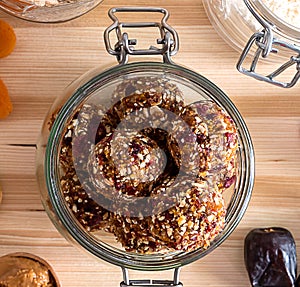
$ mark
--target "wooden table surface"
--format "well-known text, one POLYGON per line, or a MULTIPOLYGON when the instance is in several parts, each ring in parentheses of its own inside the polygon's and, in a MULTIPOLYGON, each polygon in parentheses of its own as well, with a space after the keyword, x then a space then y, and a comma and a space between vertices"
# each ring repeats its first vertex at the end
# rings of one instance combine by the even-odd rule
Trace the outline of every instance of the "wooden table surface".
MULTIPOLYGON (((13 53, 8 57, 0 60, 0 78, 4 80, 9 90, 14 106, 13 113, 6 119, 0 121, 0 180, 3 190, 3 200, 0 206, 0 256, 12 252, 31 252, 47 260, 54 267, 63 287, 102 286, 118 286, 122 278, 120 268, 96 259, 74 247, 61 236, 49 220, 42 206, 35 176, 35 146, 45 114, 54 100, 70 82, 91 68, 115 63, 115 59, 107 54, 102 37, 104 28, 112 22, 107 15, 108 8, 125 5, 138 6, 161 6, 167 8, 171 14, 169 22, 180 34, 180 52, 173 58, 176 62, 189 67, 205 76, 221 88, 234 102, 246 121, 254 143, 256 158, 256 178, 252 199, 245 215, 239 225, 226 242, 205 258, 184 267, 181 272, 181 280, 186 287, 198 286, 233 287, 249 286, 249 282, 243 261, 243 241, 246 235, 252 228, 274 226, 286 227, 291 231, 298 245, 298 258, 300 254, 300 84, 291 89, 283 89, 253 80, 238 73, 234 67, 239 55, 220 38, 211 25, 205 13, 201 0, 135 0, 127 1, 105 0, 100 6, 78 19, 62 24, 41 24, 27 22, 0 12, 0 18, 8 22, 14 27, 17 38, 17 45, 13 53)), ((172 271, 150 273, 146 272, 130 271, 130 278, 148 279, 152 278, 171 279, 172 271)))

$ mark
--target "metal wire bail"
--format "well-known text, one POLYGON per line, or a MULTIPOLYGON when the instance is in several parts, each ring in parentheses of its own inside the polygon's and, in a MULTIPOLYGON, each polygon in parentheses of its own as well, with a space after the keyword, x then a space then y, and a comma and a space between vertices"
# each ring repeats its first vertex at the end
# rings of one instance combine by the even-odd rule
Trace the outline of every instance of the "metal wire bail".
POLYGON ((285 88, 289 88, 294 86, 300 78, 300 47, 294 44, 291 44, 285 41, 278 39, 274 37, 274 28, 258 14, 252 6, 249 0, 244 0, 247 7, 254 16, 263 27, 262 31, 253 34, 246 45, 238 61, 237 66, 237 70, 242 73, 246 75, 254 78, 258 80, 267 82, 274 85, 285 88), (278 68, 273 72, 267 75, 262 75, 256 72, 257 65, 261 57, 266 59, 270 53, 278 53, 280 48, 284 48, 294 53, 287 62, 284 63, 278 68), (285 82, 275 79, 286 70, 295 65, 296 71, 290 82, 285 82), (243 64, 246 59, 250 57, 249 55, 254 46, 255 49, 256 47, 254 55, 252 58, 252 62, 249 69, 244 68, 243 64))
POLYGON ((146 280, 129 280, 128 269, 124 267, 122 267, 123 275, 123 280, 120 284, 120 287, 183 287, 182 283, 179 280, 179 278, 180 268, 175 268, 174 271, 174 275, 173 280, 150 280, 152 279, 146 280))
POLYGON ((179 41, 177 33, 172 27, 167 24, 167 21, 169 17, 168 11, 162 8, 150 7, 120 7, 110 9, 108 13, 109 17, 114 21, 112 25, 107 28, 104 33, 105 46, 108 52, 112 55, 116 56, 119 63, 125 65, 128 61, 128 55, 163 55, 163 62, 171 63, 171 56, 175 55, 178 51, 179 41), (157 27, 160 32, 161 38, 156 40, 156 44, 161 45, 161 47, 155 46, 151 46, 147 49, 135 49, 134 45, 138 44, 136 39, 129 39, 127 32, 122 32, 122 28, 144 28, 146 27, 157 27), (162 13, 163 15, 161 22, 120 22, 114 13, 119 12, 155 12, 162 13), (110 36, 112 31, 116 32, 117 42, 112 48, 110 36))

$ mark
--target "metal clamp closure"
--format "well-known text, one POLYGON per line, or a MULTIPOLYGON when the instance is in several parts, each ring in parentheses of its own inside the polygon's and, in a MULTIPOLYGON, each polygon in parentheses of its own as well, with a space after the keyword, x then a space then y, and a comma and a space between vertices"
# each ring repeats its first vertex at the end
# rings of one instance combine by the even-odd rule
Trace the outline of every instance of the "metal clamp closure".
POLYGON ((284 41, 272 37, 272 40, 268 39, 270 36, 266 30, 255 33, 250 39, 247 44, 245 48, 238 61, 237 66, 238 71, 249 76, 261 81, 263 81, 285 88, 289 88, 294 86, 300 77, 300 48, 295 45, 290 44, 284 41), (283 64, 273 72, 268 75, 262 75, 257 73, 256 70, 257 65, 261 56, 264 58, 268 56, 270 52, 271 53, 277 53, 278 51, 277 47, 285 48, 285 49, 293 51, 297 55, 290 57, 289 61, 288 61, 283 64), (292 66, 296 66, 296 72, 290 82, 285 82, 279 81, 275 78, 292 66), (244 62, 248 56, 250 51, 255 44, 257 46, 256 50, 254 55, 249 69, 242 67, 244 62), (266 37, 268 40, 266 42, 266 37))
POLYGON ((177 32, 170 26, 166 23, 169 17, 168 11, 162 8, 142 7, 124 7, 120 8, 113 8, 109 10, 108 15, 115 22, 105 30, 104 35, 105 43, 107 51, 112 55, 116 56, 119 63, 124 64, 128 62, 128 55, 162 55, 164 62, 172 63, 170 57, 177 53, 179 44, 177 32), (122 28, 144 28, 146 27, 156 27, 159 29, 161 38, 156 40, 156 44, 161 45, 160 47, 156 46, 150 46, 149 49, 135 49, 134 45, 138 44, 136 39, 129 39, 128 33, 122 31, 122 28), (164 15, 161 22, 120 22, 115 13, 117 12, 158 12, 164 15), (117 42, 112 48, 110 36, 112 31, 116 32, 117 42))
POLYGON ((173 280, 129 280, 128 269, 123 267, 122 268, 123 274, 123 278, 124 280, 120 283, 120 287, 183 287, 183 286, 181 282, 179 282, 179 276, 180 268, 178 268, 174 269, 174 276, 173 280))
POLYGON ((252 77, 258 80, 264 81, 281 87, 288 88, 293 87, 300 78, 300 47, 296 45, 281 40, 274 37, 274 27, 264 19, 256 11, 252 6, 249 0, 244 0, 247 7, 253 15, 257 20, 264 28, 261 32, 254 33, 248 42, 241 55, 237 64, 238 71, 242 73, 252 77), (283 48, 288 51, 292 51, 294 54, 288 61, 283 64, 273 72, 268 75, 261 75, 256 72, 256 68, 259 61, 260 57, 266 58, 272 53, 277 53, 283 48), (287 82, 280 81, 275 78, 292 66, 296 66, 296 72, 291 81, 287 82), (249 55, 254 45, 256 45, 256 49, 253 58, 250 68, 248 69, 243 68, 242 65, 245 60, 249 55))

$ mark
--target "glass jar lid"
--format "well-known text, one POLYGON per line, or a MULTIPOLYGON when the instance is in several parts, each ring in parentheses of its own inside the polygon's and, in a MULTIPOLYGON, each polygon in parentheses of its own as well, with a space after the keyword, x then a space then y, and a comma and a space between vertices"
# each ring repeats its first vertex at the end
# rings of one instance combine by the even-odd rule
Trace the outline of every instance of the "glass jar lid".
MULTIPOLYGON (((116 66, 70 87, 67 94, 71 95, 62 106, 54 105, 50 113, 50 131, 45 152, 44 172, 47 190, 51 201, 50 215, 54 210, 56 224, 57 218, 70 237, 94 255, 119 266, 138 269, 162 269, 175 268, 201 258, 222 243, 235 228, 246 210, 253 186, 254 168, 253 148, 247 128, 240 114, 228 97, 210 81, 193 71, 168 61, 164 63, 142 62, 116 66)), ((158 11, 168 15, 163 8, 158 11)))

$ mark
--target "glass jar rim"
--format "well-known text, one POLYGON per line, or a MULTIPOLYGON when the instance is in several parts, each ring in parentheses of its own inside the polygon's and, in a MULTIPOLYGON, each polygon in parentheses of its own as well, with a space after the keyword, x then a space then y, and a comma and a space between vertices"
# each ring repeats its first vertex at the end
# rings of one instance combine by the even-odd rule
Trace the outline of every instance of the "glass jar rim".
POLYGON ((75 19, 82 16, 101 4, 102 0, 93 1, 93 0, 85 1, 87 0, 79 0, 76 2, 69 1, 63 2, 58 2, 58 4, 39 5, 33 1, 17 1, 8 0, 0 2, 0 10, 1 10, 15 17, 29 22, 50 24, 67 22, 75 19))
POLYGON ((244 120, 232 102, 221 90, 208 80, 199 74, 181 66, 171 64, 152 62, 138 62, 114 67, 103 72, 94 77, 76 91, 66 102, 59 113, 51 129, 46 149, 45 162, 45 171, 46 183, 50 199, 53 209, 60 221, 67 230, 70 236, 82 247, 97 257, 116 265, 132 269, 147 270, 162 270, 176 268, 190 263, 201 258, 219 246, 233 231, 240 221, 244 214, 248 205, 250 199, 254 181, 254 152, 250 136, 244 120), (161 71, 179 76, 204 89, 214 101, 226 110, 235 122, 238 128, 240 144, 241 167, 243 171, 239 180, 239 188, 235 193, 228 209, 225 228, 220 237, 217 238, 208 249, 177 253, 173 257, 171 252, 164 255, 148 255, 132 254, 113 247, 101 242, 86 232, 82 226, 77 222, 68 207, 59 189, 57 174, 57 157, 60 140, 65 124, 76 107, 82 102, 94 85, 104 84, 121 75, 128 73, 132 74, 136 71, 150 71, 161 71))
POLYGON ((263 0, 244 0, 245 3, 248 8, 253 15, 258 21, 258 17, 262 19, 278 34, 295 42, 299 42, 300 40, 300 26, 299 28, 285 21, 269 9, 263 0), (249 9, 248 3, 251 7, 251 9, 249 9))

